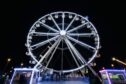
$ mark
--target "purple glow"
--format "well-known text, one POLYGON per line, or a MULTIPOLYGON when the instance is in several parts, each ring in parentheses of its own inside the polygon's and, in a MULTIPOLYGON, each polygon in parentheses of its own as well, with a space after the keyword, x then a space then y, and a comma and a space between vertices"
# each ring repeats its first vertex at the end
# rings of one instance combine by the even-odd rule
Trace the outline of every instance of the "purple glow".
POLYGON ((121 70, 115 69, 104 69, 106 70, 101 70, 98 72, 103 72, 107 71, 112 72, 125 72, 125 70, 121 70))
POLYGON ((126 71, 124 70, 112 69, 104 69, 106 70, 102 70, 98 71, 102 74, 102 73, 106 73, 106 78, 107 76, 108 82, 110 84, 112 84, 111 81, 110 77, 108 73, 111 72, 123 72, 126 78, 126 71))
POLYGON ((109 75, 107 71, 105 71, 108 81, 109 84, 111 84, 111 81, 109 75))

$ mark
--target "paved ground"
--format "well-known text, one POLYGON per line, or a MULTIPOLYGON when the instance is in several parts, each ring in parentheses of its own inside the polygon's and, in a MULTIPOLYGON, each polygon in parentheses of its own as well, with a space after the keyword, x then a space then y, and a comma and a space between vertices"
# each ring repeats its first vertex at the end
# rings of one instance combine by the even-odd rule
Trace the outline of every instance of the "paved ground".
POLYGON ((84 79, 78 79, 66 80, 53 81, 48 80, 50 81, 43 81, 37 84, 89 84, 89 80, 86 78, 84 79))
POLYGON ((44 81, 40 83, 37 84, 89 84, 88 81, 83 82, 85 81, 79 81, 75 80, 77 81, 44 81))

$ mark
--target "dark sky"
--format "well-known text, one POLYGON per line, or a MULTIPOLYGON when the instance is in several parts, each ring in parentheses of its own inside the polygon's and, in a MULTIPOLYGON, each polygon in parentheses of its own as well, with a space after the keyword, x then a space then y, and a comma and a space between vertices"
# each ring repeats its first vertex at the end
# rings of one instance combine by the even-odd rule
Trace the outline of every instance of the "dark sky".
POLYGON ((68 11, 75 12, 84 16, 89 16, 89 20, 95 25, 97 29, 101 39, 101 44, 102 48, 100 50, 101 58, 97 59, 96 61, 100 67, 102 66, 109 67, 111 62, 111 57, 114 56, 122 60, 126 59, 126 37, 125 27, 126 29, 125 23, 126 25, 126 18, 125 14, 126 10, 124 6, 125 6, 125 3, 118 1, 110 2, 110 0, 32 0, 20 0, 16 1, 5 1, 0 4, 4 5, 1 8, 0 12, 1 16, 0 21, 0 48, 0 71, 1 69, 2 71, 6 64, 6 60, 8 57, 12 58, 12 61, 10 65, 7 65, 11 67, 12 65, 17 66, 19 66, 21 62, 24 62, 27 66, 29 57, 26 58, 25 52, 27 51, 26 46, 25 48, 26 37, 29 30, 32 24, 38 19, 42 16, 48 13, 56 11, 68 11))

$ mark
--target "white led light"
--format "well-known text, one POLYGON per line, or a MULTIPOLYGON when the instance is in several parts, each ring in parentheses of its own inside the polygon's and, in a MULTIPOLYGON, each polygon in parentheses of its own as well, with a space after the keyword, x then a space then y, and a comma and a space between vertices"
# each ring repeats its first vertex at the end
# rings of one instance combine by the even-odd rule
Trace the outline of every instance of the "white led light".
POLYGON ((57 14, 53 17, 58 18, 58 15, 57 14))
POLYGON ((79 17, 76 17, 75 20, 78 21, 79 19, 79 17))
POLYGON ((62 18, 65 18, 65 14, 62 14, 62 18))
POLYGON ((69 15, 70 20, 73 16, 71 15, 69 15))
POLYGON ((48 20, 51 20, 51 17, 48 17, 48 20))
POLYGON ((91 25, 89 24, 88 23, 87 28, 91 28, 91 25))
POLYGON ((40 24, 38 23, 37 22, 36 27, 40 27, 40 24))
POLYGON ((83 19, 81 22, 82 24, 86 22, 84 21, 83 19))
POLYGON ((45 20, 42 20, 42 23, 45 23, 45 20))

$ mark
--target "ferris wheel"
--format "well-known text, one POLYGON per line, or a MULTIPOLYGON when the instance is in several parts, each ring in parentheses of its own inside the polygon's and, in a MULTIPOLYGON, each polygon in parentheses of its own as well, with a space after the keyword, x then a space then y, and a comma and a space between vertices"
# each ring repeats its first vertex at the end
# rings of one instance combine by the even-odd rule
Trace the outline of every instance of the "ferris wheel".
POLYGON ((54 12, 43 16, 34 23, 30 29, 27 37, 27 41, 26 45, 28 50, 28 55, 30 55, 35 62, 35 64, 34 68, 39 68, 39 66, 44 66, 45 68, 52 69, 57 72, 61 72, 65 73, 79 70, 83 68, 90 63, 91 63, 96 56, 98 52, 100 44, 100 39, 97 31, 95 27, 88 19, 88 18, 78 14, 71 12, 57 11, 59 12, 54 12))

